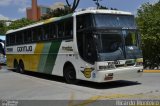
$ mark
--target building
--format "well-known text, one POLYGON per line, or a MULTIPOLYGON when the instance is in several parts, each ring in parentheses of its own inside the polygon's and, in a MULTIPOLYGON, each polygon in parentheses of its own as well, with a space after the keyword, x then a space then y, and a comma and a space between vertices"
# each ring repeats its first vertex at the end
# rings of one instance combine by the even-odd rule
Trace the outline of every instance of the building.
POLYGON ((2 23, 6 25, 7 26, 8 26, 14 21, 10 20, 1 20, 0 18, 0 23, 2 23))
POLYGON ((65 4, 61 2, 58 2, 49 7, 53 10, 56 10, 58 8, 64 9, 65 4))
POLYGON ((49 7, 43 6, 38 6, 37 1, 38 0, 32 0, 32 7, 26 9, 26 11, 27 19, 37 21, 41 18, 41 16, 45 15, 47 12, 51 10, 49 7))

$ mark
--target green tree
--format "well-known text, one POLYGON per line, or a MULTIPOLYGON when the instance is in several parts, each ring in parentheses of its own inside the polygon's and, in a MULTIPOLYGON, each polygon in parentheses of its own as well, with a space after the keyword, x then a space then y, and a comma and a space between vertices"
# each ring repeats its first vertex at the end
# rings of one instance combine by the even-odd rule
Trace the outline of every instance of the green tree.
POLYGON ((29 25, 33 23, 35 23, 35 21, 28 20, 28 19, 23 18, 12 22, 9 26, 6 26, 5 21, 0 21, 0 34, 4 35, 8 30, 16 29, 29 25))
POLYGON ((47 11, 49 12, 45 15, 41 17, 41 20, 49 19, 49 18, 62 16, 66 15, 70 13, 72 13, 72 9, 70 7, 66 6, 63 7, 65 8, 56 8, 58 9, 47 11))
POLYGON ((146 3, 141 6, 138 10, 136 19, 142 36, 142 46, 144 59, 144 63, 145 67, 147 67, 154 68, 159 66, 160 64, 160 2, 153 4, 146 3))
POLYGON ((23 18, 12 22, 7 28, 8 30, 21 28, 22 27, 29 25, 33 23, 35 23, 35 21, 32 21, 25 18, 23 18))
POLYGON ((6 28, 5 22, 4 21, 0 21, 0 35, 4 35, 7 29, 6 28))

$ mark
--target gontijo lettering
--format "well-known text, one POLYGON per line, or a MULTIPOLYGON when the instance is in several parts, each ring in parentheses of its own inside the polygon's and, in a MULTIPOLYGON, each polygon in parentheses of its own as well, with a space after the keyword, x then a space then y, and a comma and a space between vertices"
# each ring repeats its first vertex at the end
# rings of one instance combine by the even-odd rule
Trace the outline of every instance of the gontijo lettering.
POLYGON ((17 47, 17 52, 31 52, 32 50, 32 46, 24 46, 20 47, 17 47))

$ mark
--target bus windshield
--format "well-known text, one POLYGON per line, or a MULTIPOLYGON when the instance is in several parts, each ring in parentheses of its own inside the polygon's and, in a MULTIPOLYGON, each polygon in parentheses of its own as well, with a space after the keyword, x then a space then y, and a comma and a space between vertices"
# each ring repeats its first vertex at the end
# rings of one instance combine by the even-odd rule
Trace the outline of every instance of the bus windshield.
POLYGON ((98 56, 98 60, 100 61, 104 60, 103 61, 109 60, 108 61, 118 60, 116 59, 121 60, 125 59, 124 58, 123 48, 123 44, 122 35, 118 33, 100 33, 98 34, 94 34, 95 41, 97 46, 98 56))
POLYGON ((142 52, 140 48, 140 38, 138 33, 136 29, 136 25, 134 20, 134 16, 130 15, 106 14, 84 14, 86 15, 81 15, 77 17, 77 40, 79 52, 80 55, 84 60, 93 64, 96 61, 111 61, 120 60, 131 59, 142 58, 142 52))
POLYGON ((135 31, 133 31, 125 30, 125 33, 124 33, 121 31, 118 32, 120 33, 100 33, 94 34, 94 36, 97 48, 98 54, 98 60, 101 61, 113 61, 118 60, 131 59, 142 58, 142 51, 140 49, 140 45, 138 33, 135 31))
POLYGON ((141 42, 140 37, 137 31, 133 30, 131 31, 127 30, 127 31, 124 30, 123 32, 125 41, 125 45, 126 57, 127 59, 131 59, 142 58, 142 50, 139 48, 141 48, 140 45, 140 40, 141 42))
POLYGON ((135 29, 136 27, 135 21, 134 20, 134 16, 132 15, 117 15, 103 14, 94 14, 93 17, 95 22, 94 23, 96 27, 107 27, 111 28, 113 27, 124 28, 135 29))

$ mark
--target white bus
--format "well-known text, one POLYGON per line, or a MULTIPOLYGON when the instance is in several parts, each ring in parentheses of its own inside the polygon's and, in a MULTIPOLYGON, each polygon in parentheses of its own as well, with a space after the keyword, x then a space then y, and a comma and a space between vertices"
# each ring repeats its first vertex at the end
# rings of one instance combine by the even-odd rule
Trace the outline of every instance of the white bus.
POLYGON ((6 64, 6 60, 5 51, 5 36, 4 35, 0 35, 0 66, 2 64, 6 64))
POLYGON ((7 63, 8 67, 16 69, 18 72, 22 73, 25 71, 29 71, 42 73, 55 75, 64 77, 68 83, 76 83, 78 79, 89 81, 101 83, 102 82, 106 82, 118 80, 126 80, 132 78, 141 77, 143 70, 143 61, 142 52, 140 46, 140 36, 137 29, 135 22, 134 17, 131 13, 127 12, 111 10, 86 10, 82 11, 76 12, 75 13, 60 17, 52 18, 42 22, 15 30, 9 31, 6 34, 6 43, 7 63))

